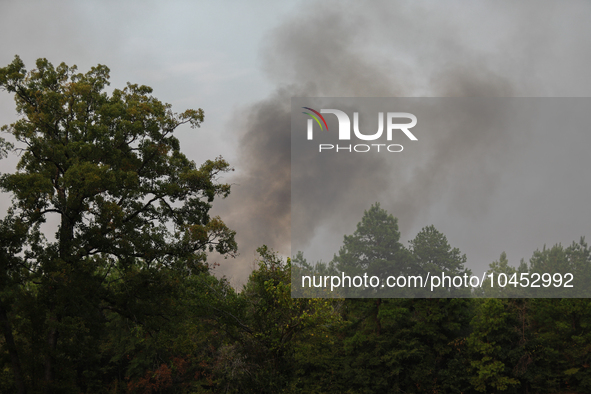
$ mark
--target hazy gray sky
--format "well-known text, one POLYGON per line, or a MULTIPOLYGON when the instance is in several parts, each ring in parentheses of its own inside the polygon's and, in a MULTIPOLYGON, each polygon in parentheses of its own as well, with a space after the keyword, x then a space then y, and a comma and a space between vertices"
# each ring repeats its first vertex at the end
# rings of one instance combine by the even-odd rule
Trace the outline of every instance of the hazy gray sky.
MULTIPOLYGON (((488 1, 484 2, 452 1, 295 1, 217 2, 195 1, 31 1, 4 1, 0 5, 0 65, 5 66, 18 54, 31 69, 36 58, 45 57, 54 63, 76 64, 83 73, 98 62, 111 68, 111 87, 122 87, 128 81, 152 86, 156 97, 173 105, 173 109, 204 108, 206 116, 201 130, 179 129, 182 150, 198 163, 221 154, 237 169, 232 195, 215 209, 231 228, 237 229, 241 257, 235 261, 224 261, 217 270, 242 284, 252 266, 254 248, 265 243, 285 254, 289 253, 289 141, 290 98, 294 96, 510 96, 585 97, 591 92, 591 30, 591 3, 584 1, 488 1)), ((511 184, 502 182, 504 173, 500 170, 498 187, 491 188, 492 198, 473 201, 459 209, 452 194, 431 195, 423 212, 411 223, 401 223, 403 238, 410 239, 422 227, 433 223, 470 258, 490 263, 505 249, 513 265, 545 243, 570 242, 574 237, 591 234, 589 214, 580 208, 588 198, 589 187, 578 188, 572 202, 557 214, 573 219, 570 227, 549 214, 550 231, 536 227, 536 233, 522 238, 495 230, 496 238, 481 239, 474 236, 478 229, 503 226, 499 212, 514 196, 511 184), (478 214, 465 214, 467 208, 478 214)), ((0 96, 0 124, 7 124, 16 118, 12 98, 3 92, 0 96)), ((571 173, 559 156, 555 158, 555 177, 568 187, 571 173)), ((0 172, 9 171, 16 161, 8 159, 0 161, 0 172)), ((346 227, 342 233, 351 233, 362 212, 346 227)), ((579 184, 589 185, 590 178, 578 172, 579 184)), ((0 208, 3 212, 8 204, 8 196, 0 196, 0 208)), ((535 164, 524 155, 521 169, 535 164)), ((408 197, 398 196, 397 207, 408 197)), ((523 218, 537 214, 523 211, 523 218)), ((328 223, 315 223, 318 229, 328 223)))
MULTIPOLYGON (((197 130, 186 128, 179 132, 186 153, 197 162, 219 154, 233 158, 238 143, 235 131, 228 124, 231 115, 238 107, 265 96, 273 86, 260 70, 260 42, 271 27, 284 17, 293 4, 271 1, 244 2, 182 1, 8 1, 0 2, 0 64, 4 66, 12 61, 16 53, 22 58, 29 69, 33 68, 37 58, 45 57, 55 65, 64 62, 69 65, 76 64, 82 73, 98 63, 107 65, 111 70, 111 88, 124 87, 126 82, 144 84, 152 87, 157 98, 173 105, 173 109, 181 111, 187 108, 204 108, 206 116, 202 128, 197 130)), ((0 114, 3 125, 15 117, 12 96, 2 93, 0 97, 0 114)))

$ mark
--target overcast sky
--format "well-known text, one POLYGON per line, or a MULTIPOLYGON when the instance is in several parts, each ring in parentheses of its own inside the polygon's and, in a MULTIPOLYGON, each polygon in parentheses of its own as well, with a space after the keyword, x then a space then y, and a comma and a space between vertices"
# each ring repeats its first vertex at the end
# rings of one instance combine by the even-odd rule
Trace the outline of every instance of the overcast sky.
MULTIPOLYGON (((222 154, 236 169, 232 196, 215 208, 229 226, 237 230, 241 257, 234 261, 222 261, 217 273, 229 276, 235 284, 243 283, 252 265, 254 248, 266 243, 282 253, 289 254, 289 158, 290 98, 294 96, 360 97, 417 96, 488 96, 587 97, 591 91, 591 24, 591 3, 584 1, 469 2, 465 1, 384 1, 364 2, 342 1, 124 1, 1 1, 0 7, 0 65, 7 65, 17 53, 31 69, 36 58, 45 57, 53 63, 76 64, 83 73, 98 62, 111 68, 111 88, 124 86, 127 81, 151 86, 157 99, 173 104, 173 109, 204 108, 205 121, 199 130, 179 129, 182 150, 197 163, 222 154)), ((504 201, 511 200, 513 183, 503 181, 505 172, 494 173, 499 181, 490 191, 492 198, 472 200, 466 207, 478 214, 460 214, 452 193, 437 199, 438 192, 425 201, 423 213, 400 225, 404 239, 411 239, 421 227, 433 224, 471 259, 489 263, 505 249, 512 264, 518 264, 521 257, 528 259, 535 248, 558 242, 567 243, 591 232, 587 201, 591 183, 586 171, 569 171, 573 163, 559 159, 571 156, 568 150, 554 160, 555 174, 567 188, 576 175, 578 179, 577 196, 559 212, 548 206, 550 228, 522 237, 501 230, 504 201), (496 227, 485 240, 472 235, 484 227, 496 227), (572 218, 572 223, 559 218, 572 218)), ((16 118, 12 97, 0 91, 0 124, 10 123, 16 118)), ((10 171, 16 160, 0 160, 0 172, 10 171)), ((358 214, 342 232, 351 233, 364 212, 358 214)), ((0 196, 0 211, 9 205, 9 195, 0 196)), ((520 221, 540 212, 524 208, 520 221)), ((520 164, 522 169, 533 164, 527 153, 520 164)), ((327 225, 318 221, 311 230, 327 225)), ((401 199, 392 208, 405 204, 401 199)))

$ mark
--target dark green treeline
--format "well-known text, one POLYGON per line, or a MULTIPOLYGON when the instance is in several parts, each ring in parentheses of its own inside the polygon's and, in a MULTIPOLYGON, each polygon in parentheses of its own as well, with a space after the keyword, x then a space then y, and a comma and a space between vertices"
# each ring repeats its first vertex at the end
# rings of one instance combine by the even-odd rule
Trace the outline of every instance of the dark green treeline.
MULTIPOLYGON (((290 298, 291 265, 306 264, 302 258, 284 261, 264 247, 259 249, 258 267, 239 293, 226 282, 206 272, 188 276, 162 271, 157 290, 160 300, 136 319, 105 310, 102 317, 91 326, 87 323, 70 324, 56 352, 55 392, 72 393, 504 393, 588 393, 591 389, 591 299, 508 299, 486 298, 358 299, 322 299, 290 298)), ((30 393, 42 392, 43 361, 36 346, 44 346, 36 333, 43 319, 32 314, 44 309, 39 300, 30 298, 17 301, 9 314, 14 326, 15 342, 21 356, 24 381, 30 393)), ((8 344, 3 340, 1 392, 15 392, 8 344)), ((589 255, 586 244, 574 244, 570 248, 589 255)), ((554 254, 564 248, 556 246, 533 255, 554 254)))

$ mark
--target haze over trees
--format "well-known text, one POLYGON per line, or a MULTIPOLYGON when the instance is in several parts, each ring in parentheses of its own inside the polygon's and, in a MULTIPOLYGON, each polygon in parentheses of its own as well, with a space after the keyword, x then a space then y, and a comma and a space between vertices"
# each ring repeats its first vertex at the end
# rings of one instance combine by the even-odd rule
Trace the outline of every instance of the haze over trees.
MULTIPOLYGON (((19 57, 0 71, 0 88, 14 95, 19 120, 2 128, 16 144, 0 139, 0 156, 20 154, 17 172, 1 174, 0 187, 12 200, 12 206, 0 221, 0 393, 397 393, 558 392, 583 393, 591 391, 591 305, 589 299, 454 299, 444 298, 400 299, 291 298, 291 271, 296 270, 325 273, 352 272, 424 273, 446 271, 462 276, 466 257, 432 226, 425 227, 406 247, 402 244, 396 218, 376 204, 363 214, 355 233, 344 237, 343 247, 329 264, 311 264, 301 253, 286 261, 262 245, 256 268, 239 291, 211 273, 206 256, 213 250, 231 257, 237 250, 233 231, 209 212, 215 199, 227 196, 231 188, 220 177, 232 168, 220 157, 197 166, 182 153, 174 131, 184 123, 197 128, 205 118, 202 109, 175 113, 170 106, 157 100, 149 87, 131 84, 108 93, 109 69, 100 65, 83 74, 63 63, 56 67, 43 58, 37 61, 36 68, 28 72, 19 57)), ((583 239, 565 248, 558 245, 535 252, 530 262, 512 268, 503 253, 489 270, 507 273, 552 269, 590 272, 591 251, 583 239)))

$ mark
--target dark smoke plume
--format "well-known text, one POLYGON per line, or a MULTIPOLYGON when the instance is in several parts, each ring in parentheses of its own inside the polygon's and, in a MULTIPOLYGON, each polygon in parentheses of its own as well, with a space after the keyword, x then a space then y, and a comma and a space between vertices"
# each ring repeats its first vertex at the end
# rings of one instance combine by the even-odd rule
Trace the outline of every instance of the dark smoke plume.
MULTIPOLYGON (((357 222, 368 205, 362 198, 344 211, 337 192, 324 199, 313 198, 316 204, 307 216, 290 218, 290 97, 503 97, 537 93, 534 88, 527 89, 528 80, 521 80, 522 70, 509 57, 503 62, 504 48, 496 48, 482 37, 483 50, 472 42, 480 38, 467 30, 476 23, 461 16, 465 3, 436 4, 408 2, 394 3, 389 1, 365 3, 335 1, 309 3, 270 33, 263 47, 262 56, 265 71, 278 88, 271 96, 244 109, 235 119, 241 130, 240 159, 236 166, 238 171, 231 196, 218 210, 229 226, 236 230, 241 256, 237 261, 224 264, 217 272, 228 275, 236 285, 244 284, 253 264, 255 248, 265 243, 285 256, 295 251, 290 250, 290 220, 298 220, 305 233, 292 235, 301 244, 312 238, 321 226, 339 233, 342 241, 343 225, 357 222)), ((397 217, 403 232, 430 224, 424 213, 443 193, 449 193, 450 203, 445 207, 468 215, 484 212, 510 154, 510 135, 483 128, 491 114, 473 113, 467 123, 474 127, 445 130, 436 142, 439 146, 432 156, 424 158, 420 165, 395 174, 385 161, 376 160, 367 164, 372 168, 345 169, 334 182, 348 182, 363 191, 366 173, 385 174, 376 193, 383 196, 382 206, 397 217), (475 134, 477 124, 483 131, 475 134)), ((504 23, 509 33, 528 14, 515 4, 518 17, 504 23)), ((478 11, 479 16, 488 15, 490 9, 498 13, 505 7, 486 2, 478 11)), ((523 36, 513 43, 516 50, 534 38, 523 36)), ((535 18, 544 19, 541 10, 535 18)), ((544 38, 541 32, 534 40, 544 38)), ((531 87, 537 81, 531 77, 531 87)))

